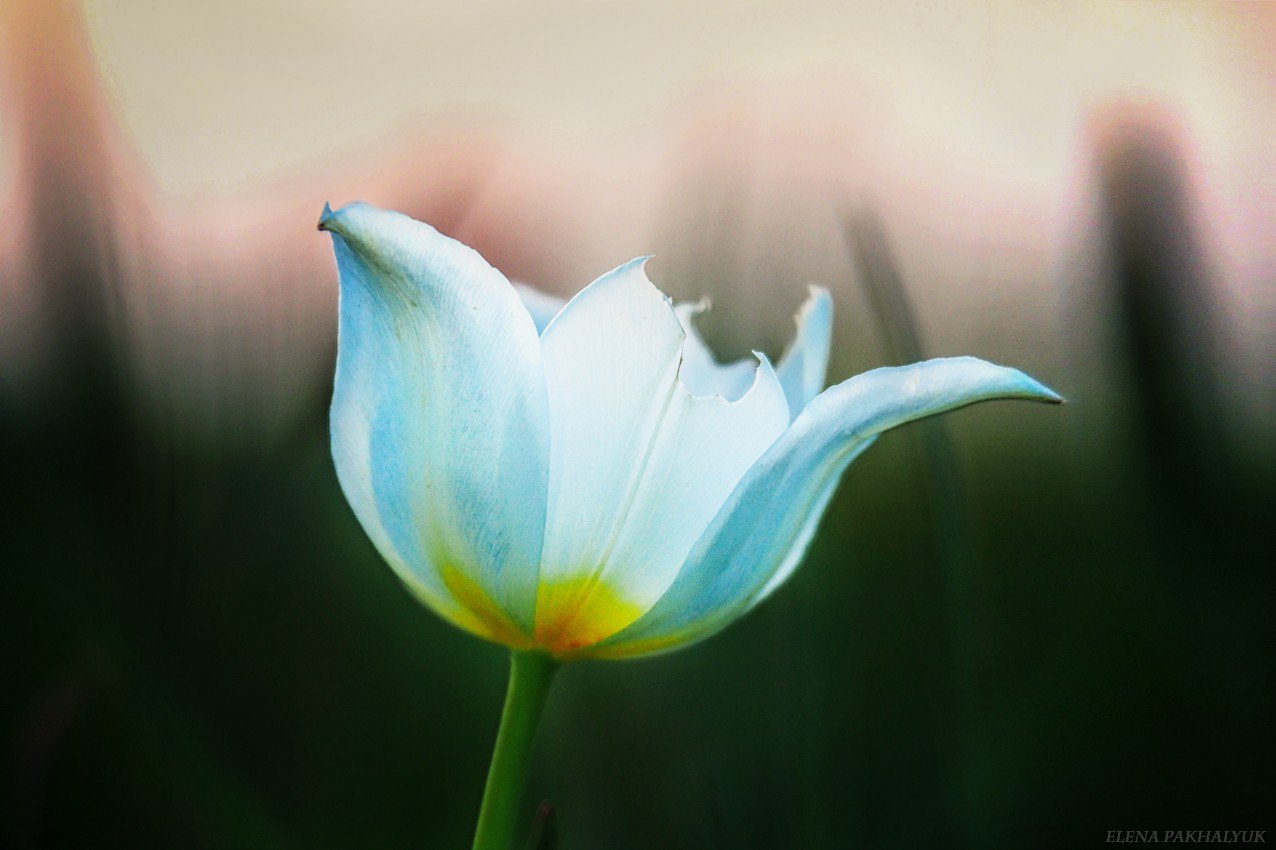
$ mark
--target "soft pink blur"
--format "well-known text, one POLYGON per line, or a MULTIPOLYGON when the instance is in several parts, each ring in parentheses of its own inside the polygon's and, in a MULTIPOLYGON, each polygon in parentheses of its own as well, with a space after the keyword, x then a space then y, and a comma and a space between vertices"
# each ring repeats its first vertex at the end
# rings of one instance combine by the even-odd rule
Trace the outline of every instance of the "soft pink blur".
MULTIPOLYGON (((1094 285, 1104 268, 1094 246, 1092 151, 1132 115, 1155 114, 1187 154, 1190 183, 1235 369, 1237 398, 1270 380, 1276 273, 1276 7, 1266 4, 1089 4, 1048 10, 983 10, 973 22, 950 7, 916 30, 874 23, 897 40, 884 47, 848 29, 841 48, 820 19, 785 21, 786 45, 752 67, 745 47, 714 68, 716 42, 705 42, 704 72, 664 73, 660 97, 646 91, 643 115, 563 122, 571 107, 550 99, 551 120, 515 102, 506 113, 493 101, 403 112, 395 129, 355 144, 356 132, 286 158, 269 134, 259 144, 270 173, 231 177, 235 160, 220 161, 209 179, 164 157, 166 137, 189 145, 190 127, 138 106, 146 98, 104 84, 98 62, 128 68, 128 42, 92 37, 77 6, 65 0, 11 0, 0 12, 4 42, 0 185, 6 222, 0 233, 0 378, 6 391, 39 392, 42 364, 54 347, 40 285, 68 262, 87 264, 111 282, 111 328, 147 399, 197 433, 275 435, 326 385, 334 341, 335 278, 327 240, 313 229, 321 205, 359 199, 404 210, 473 245, 507 275, 564 295, 632 256, 654 252, 653 277, 676 298, 714 297, 708 332, 726 354, 782 345, 808 279, 832 287, 838 308, 833 379, 880 362, 880 342, 854 277, 840 226, 845 212, 869 204, 884 220, 931 354, 969 353, 1012 362, 1066 389, 1069 339, 1089 318, 1077 315, 1074 290, 1094 285)), ((359 74, 362 64, 338 50, 341 32, 333 31, 332 74, 359 74)), ((220 127, 240 152, 253 150, 254 127, 220 127)), ((641 53, 649 44, 617 27, 615 50, 641 53)), ((552 81, 553 55, 529 73, 552 81)), ((473 44, 473 62, 503 43, 473 44)), ((358 122, 359 108, 349 105, 342 122, 358 122)), ((719 10, 706 3, 700 25, 719 10)))

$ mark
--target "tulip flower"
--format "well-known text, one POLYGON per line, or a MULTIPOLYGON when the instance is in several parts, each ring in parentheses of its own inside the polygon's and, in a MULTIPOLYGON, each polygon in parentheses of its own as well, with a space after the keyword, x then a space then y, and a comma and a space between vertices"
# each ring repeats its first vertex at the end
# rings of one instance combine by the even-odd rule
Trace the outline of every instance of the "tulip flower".
POLYGON ((513 650, 510 684, 474 847, 508 847, 534 729, 554 670, 560 662, 580 658, 625 659, 682 648, 722 630, 773 593, 796 570, 846 467, 882 432, 914 420, 993 398, 1060 402, 1058 395, 1019 371, 965 356, 875 370, 824 390, 833 315, 829 294, 815 287, 797 315, 797 336, 774 367, 764 356, 720 365, 693 328, 698 305, 675 305, 647 279, 642 258, 602 275, 566 303, 509 281, 473 250, 404 215, 354 203, 335 212, 326 207, 318 226, 332 234, 340 280, 339 343, 331 417, 332 451, 341 487, 372 543, 412 593, 445 621, 513 650))

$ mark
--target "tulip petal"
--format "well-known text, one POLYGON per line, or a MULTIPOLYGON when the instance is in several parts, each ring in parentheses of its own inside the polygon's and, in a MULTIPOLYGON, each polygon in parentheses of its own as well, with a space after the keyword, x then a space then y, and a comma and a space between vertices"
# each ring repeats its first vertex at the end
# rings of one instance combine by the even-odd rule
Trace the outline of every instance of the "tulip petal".
POLYGON ((683 359, 680 376, 687 389, 693 394, 702 396, 719 395, 729 401, 738 400, 753 385, 756 362, 751 358, 744 358, 725 364, 719 363, 695 327, 694 318, 709 309, 708 299, 695 303, 676 304, 675 311, 686 336, 683 351, 683 359))
POLYGON ((513 286, 533 320, 538 334, 542 333, 555 316, 561 311, 566 301, 556 296, 526 284, 514 282, 513 286))
POLYGON ((684 332, 668 300, 648 281, 640 259, 601 277, 574 297, 541 335, 552 432, 548 509, 536 621, 537 644, 561 655, 608 636, 638 618, 670 585, 694 543, 743 475, 787 426, 789 412, 778 379, 763 357, 752 386, 736 403, 717 397, 694 397, 678 379, 684 332))
POLYGON ((832 300, 828 290, 812 285, 807 298, 795 317, 796 335, 778 362, 776 371, 789 403, 792 418, 796 419, 799 414, 824 388, 831 344, 832 322, 832 300))
POLYGON ((996 399, 1027 399, 1057 403, 1062 399, 1038 382, 1016 370, 964 356, 870 371, 829 389, 813 400, 741 481, 692 550, 683 569, 663 597, 639 620, 587 652, 592 657, 632 657, 676 648, 714 634, 774 589, 797 566, 846 466, 882 432, 905 423, 981 401, 996 399))
MULTIPOLYGON (((774 369, 786 395, 792 418, 796 418, 806 404, 823 390, 828 362, 832 325, 832 301, 827 289, 810 285, 810 293, 795 317, 796 334, 774 369)), ((675 309, 686 334, 681 377, 689 390, 698 395, 718 394, 729 400, 738 399, 753 383, 754 362, 748 358, 720 364, 695 327, 695 317, 709 309, 708 300, 702 302, 678 304, 675 309)))
POLYGON ((332 233, 340 279, 339 347, 331 419, 333 453, 340 483, 355 513, 380 552, 417 594, 446 618, 484 637, 516 645, 530 640, 545 513, 548 472, 548 409, 538 336, 532 320, 510 283, 471 249, 406 216, 355 203, 334 213, 326 209, 319 227, 332 233))

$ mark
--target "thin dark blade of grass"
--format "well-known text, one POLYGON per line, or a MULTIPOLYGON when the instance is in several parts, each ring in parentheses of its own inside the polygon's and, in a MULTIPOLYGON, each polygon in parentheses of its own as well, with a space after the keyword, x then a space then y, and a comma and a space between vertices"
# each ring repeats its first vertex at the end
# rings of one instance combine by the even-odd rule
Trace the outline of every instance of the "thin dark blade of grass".
POLYGON ((1219 309, 1214 292, 1214 274, 1205 251, 1184 161, 1183 144, 1171 119, 1150 108, 1130 116, 1119 112, 1097 144, 1097 171, 1104 238, 1112 267, 1114 355, 1127 365, 1125 393, 1141 432, 1145 451, 1144 465, 1159 503, 1171 518, 1172 532, 1209 531, 1234 522, 1245 510, 1245 499, 1235 499, 1237 483, 1247 480, 1230 467, 1226 407, 1219 396, 1222 376, 1219 309))
MULTIPOLYGON (((845 216, 844 233, 854 263, 876 317, 891 365, 903 365, 924 360, 926 356, 908 296, 883 227, 876 213, 863 209, 845 216)), ((952 571, 961 567, 968 553, 960 480, 953 447, 942 420, 930 419, 915 424, 915 433, 919 434, 929 474, 926 480, 935 514, 944 567, 952 571)))
POLYGON ((1199 185, 1190 128, 1168 107, 1117 102, 1098 115, 1095 160, 1102 242, 1110 272, 1101 282, 1112 305, 1105 360, 1121 377, 1119 403, 1132 425, 1131 456, 1154 535, 1168 544, 1154 566, 1158 581, 1177 593, 1173 630, 1186 647, 1176 659, 1176 674, 1207 697, 1207 706, 1194 709, 1230 734, 1225 738, 1169 719, 1149 733, 1174 736, 1180 764, 1195 763, 1199 774, 1230 777, 1233 786, 1213 785, 1200 794, 1220 793, 1214 808, 1240 820, 1265 809, 1249 789, 1262 786, 1270 771, 1272 688, 1271 625, 1273 478, 1262 470, 1262 452, 1238 432, 1239 408, 1226 391, 1243 365, 1226 343, 1232 308, 1222 284, 1228 272, 1217 260, 1223 249, 1213 235, 1205 187, 1199 185))
MULTIPOLYGON (((971 844, 974 837, 964 814, 963 799, 967 782, 962 774, 960 749, 968 731, 967 712, 972 711, 972 656, 969 638, 974 635, 970 601, 963 582, 970 563, 962 487, 951 440, 942 422, 933 418, 911 426, 919 451, 920 475, 935 527, 937 579, 943 620, 939 627, 949 680, 942 685, 948 696, 936 709, 934 721, 943 739, 936 743, 951 763, 947 766, 949 789, 949 834, 963 844, 971 844)), ((898 265, 879 217, 873 210, 863 207, 844 214, 843 233, 851 260, 869 300, 891 364, 902 365, 926 359, 922 340, 898 265)))
POLYGON ((526 850, 554 850, 557 844, 557 824, 556 811, 552 803, 546 800, 539 805, 533 820, 533 825, 526 845, 526 850))

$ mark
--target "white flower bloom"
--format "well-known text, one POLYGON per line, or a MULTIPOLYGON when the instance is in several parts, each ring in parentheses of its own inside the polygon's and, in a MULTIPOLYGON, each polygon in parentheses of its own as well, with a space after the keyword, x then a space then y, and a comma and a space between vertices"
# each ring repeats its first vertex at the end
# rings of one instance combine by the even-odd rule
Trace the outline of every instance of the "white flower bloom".
POLYGON ((715 633, 773 592, 797 567, 845 468, 880 432, 910 421, 995 397, 1060 401, 1054 393, 1020 372, 971 358, 954 358, 868 372, 822 392, 832 327, 829 293, 815 287, 797 316, 797 336, 774 370, 764 355, 720 366, 691 325, 699 306, 674 305, 647 280, 642 259, 608 272, 563 305, 555 298, 511 283, 471 249, 401 214, 355 204, 323 215, 319 227, 332 233, 340 277, 339 349, 331 417, 332 450, 343 491, 374 544, 411 590, 441 616, 476 635, 521 649, 538 648, 558 657, 631 657, 682 646, 715 633))

